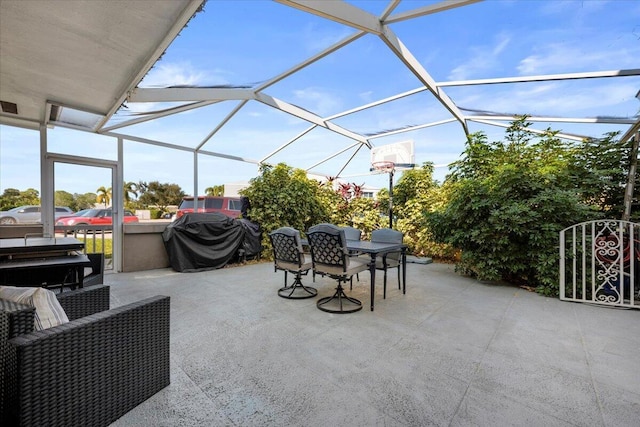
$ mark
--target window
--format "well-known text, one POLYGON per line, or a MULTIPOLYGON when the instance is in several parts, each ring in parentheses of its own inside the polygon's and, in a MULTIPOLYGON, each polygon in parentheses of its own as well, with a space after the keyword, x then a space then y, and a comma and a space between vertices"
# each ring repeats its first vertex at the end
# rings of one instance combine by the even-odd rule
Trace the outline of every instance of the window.
POLYGON ((223 205, 223 199, 216 199, 206 198, 205 201, 205 208, 208 209, 222 209, 223 205))
POLYGON ((241 200, 229 199, 229 210, 235 210, 240 211, 241 209, 241 200))

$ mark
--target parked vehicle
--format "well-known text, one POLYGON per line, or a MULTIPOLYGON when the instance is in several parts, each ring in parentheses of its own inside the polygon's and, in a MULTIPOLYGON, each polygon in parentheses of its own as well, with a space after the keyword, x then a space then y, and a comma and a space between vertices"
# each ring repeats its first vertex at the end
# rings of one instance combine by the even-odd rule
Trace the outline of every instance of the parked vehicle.
MULTIPOLYGON (((80 212, 76 215, 68 216, 59 218, 56 222, 56 226, 87 225, 112 225, 112 211, 109 207, 105 209, 88 209, 80 212)), ((131 212, 125 209, 124 214, 124 222, 126 223, 139 222, 138 218, 131 212)), ((59 231, 57 228, 55 232, 59 231)))
MULTIPOLYGON (((41 207, 34 205, 26 205, 11 209, 7 211, 0 212, 0 224, 6 225, 7 224, 18 224, 37 223, 41 223, 41 207)), ((74 211, 68 207, 62 207, 56 206, 54 216, 56 220, 61 217, 73 215, 74 211)))
MULTIPOLYGON (((241 202, 240 198, 228 197, 200 196, 198 198, 198 207, 197 212, 219 212, 233 218, 238 218, 241 214, 241 202)), ((194 197, 184 197, 176 213, 176 218, 179 218, 186 213, 194 213, 194 197)))

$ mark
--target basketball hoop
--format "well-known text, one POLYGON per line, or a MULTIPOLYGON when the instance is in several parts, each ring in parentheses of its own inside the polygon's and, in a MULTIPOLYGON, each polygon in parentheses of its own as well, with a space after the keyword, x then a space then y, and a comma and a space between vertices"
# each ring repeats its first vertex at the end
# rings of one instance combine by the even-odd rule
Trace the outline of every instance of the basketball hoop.
POLYGON ((375 170, 380 172, 385 173, 393 172, 395 167, 395 163, 391 161, 378 161, 372 163, 372 170, 375 170))

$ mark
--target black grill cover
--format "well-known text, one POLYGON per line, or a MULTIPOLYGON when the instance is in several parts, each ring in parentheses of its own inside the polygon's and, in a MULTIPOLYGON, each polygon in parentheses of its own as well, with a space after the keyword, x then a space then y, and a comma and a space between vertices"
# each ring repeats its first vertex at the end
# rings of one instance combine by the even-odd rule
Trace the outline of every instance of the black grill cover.
POLYGON ((245 235, 242 247, 244 251, 244 258, 253 258, 259 255, 262 249, 261 243, 262 237, 261 231, 259 225, 247 219, 238 218, 240 219, 235 220, 241 223, 245 230, 245 235))
POLYGON ((259 226, 247 220, 235 219, 219 213, 190 213, 183 216, 167 226, 162 235, 170 264, 174 270, 182 272, 193 272, 220 268, 238 258, 239 250, 244 250, 246 257, 255 251, 260 252, 260 237, 259 226))

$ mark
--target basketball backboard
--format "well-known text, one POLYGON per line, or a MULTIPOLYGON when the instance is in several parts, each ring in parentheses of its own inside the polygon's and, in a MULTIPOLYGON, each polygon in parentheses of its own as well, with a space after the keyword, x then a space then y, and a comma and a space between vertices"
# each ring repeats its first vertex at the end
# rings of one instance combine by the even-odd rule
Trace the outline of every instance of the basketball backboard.
POLYGON ((395 170, 411 169, 415 167, 414 152, 414 140, 409 140, 371 148, 371 158, 372 170, 374 170, 376 164, 380 164, 382 162, 393 162, 395 170))

